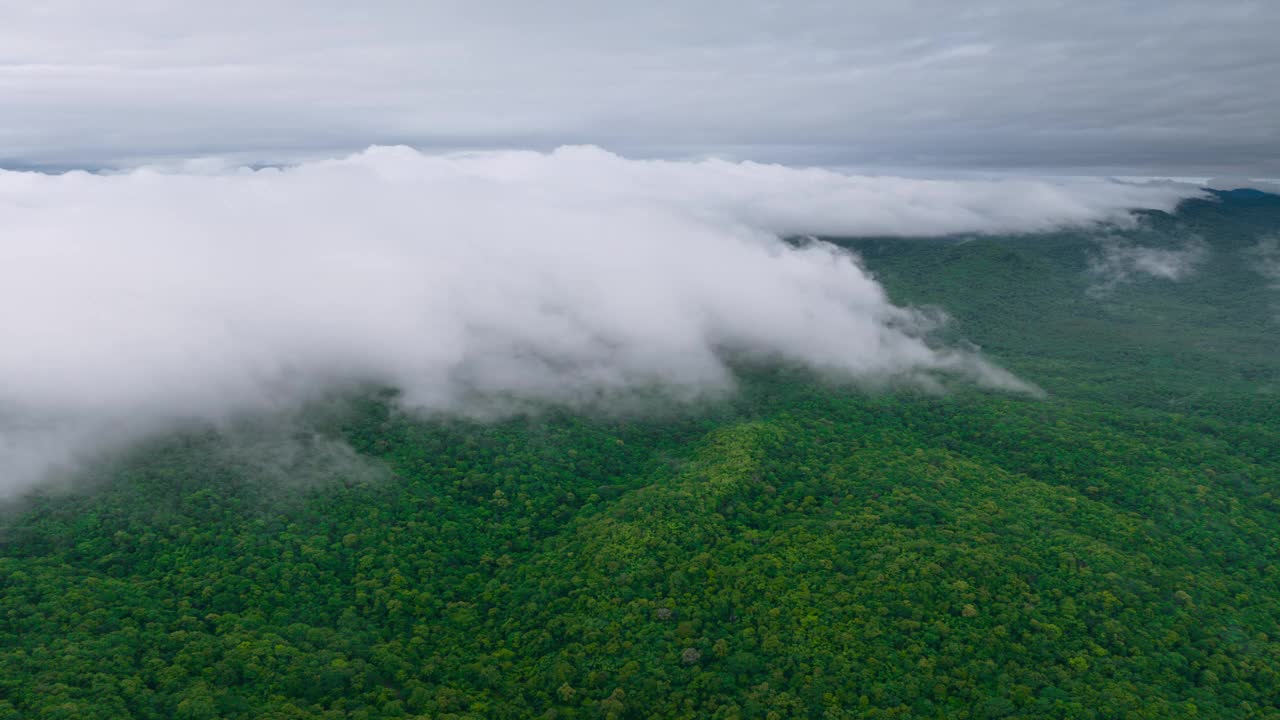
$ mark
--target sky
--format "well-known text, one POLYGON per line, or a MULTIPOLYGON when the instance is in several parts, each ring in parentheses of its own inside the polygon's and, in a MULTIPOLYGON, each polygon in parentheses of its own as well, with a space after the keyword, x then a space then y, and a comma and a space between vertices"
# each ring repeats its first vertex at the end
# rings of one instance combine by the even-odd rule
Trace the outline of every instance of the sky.
POLYGON ((1280 4, 1271 0, 975 0, 968 2, 921 0, 598 2, 588 0, 373 2, 230 0, 218 3, 123 0, 108 3, 0 0, 0 168, 122 167, 174 158, 216 155, 259 164, 332 156, 374 145, 405 144, 429 150, 530 148, 593 144, 633 157, 694 158, 708 156, 868 169, 1280 177, 1280 4))

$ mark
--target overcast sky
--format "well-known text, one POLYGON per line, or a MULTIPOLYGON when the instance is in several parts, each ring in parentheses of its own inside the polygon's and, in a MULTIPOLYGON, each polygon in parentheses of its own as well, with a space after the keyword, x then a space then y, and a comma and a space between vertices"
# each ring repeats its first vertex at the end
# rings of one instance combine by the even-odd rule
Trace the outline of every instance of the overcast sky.
POLYGON ((977 0, 965 2, 919 0, 600 2, 595 0, 372 2, 226 0, 221 2, 0 0, 0 167, 125 165, 167 156, 226 155, 267 162, 400 142, 424 148, 548 147, 589 142, 630 155, 676 157, 704 155, 870 168, 957 168, 1199 175, 1280 176, 1280 2, 1145 0, 977 0))

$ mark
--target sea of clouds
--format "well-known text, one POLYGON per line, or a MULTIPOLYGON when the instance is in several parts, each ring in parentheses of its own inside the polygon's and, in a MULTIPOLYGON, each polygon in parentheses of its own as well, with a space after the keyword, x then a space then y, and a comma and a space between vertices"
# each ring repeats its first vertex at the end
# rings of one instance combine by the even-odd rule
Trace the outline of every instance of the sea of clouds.
POLYGON ((1070 225, 1131 222, 1132 208, 1169 209, 1199 191, 1188 185, 1083 180, 934 180, 856 176, 824 170, 721 161, 635 161, 589 146, 551 151, 432 155, 401 147, 376 147, 355 155, 283 168, 250 169, 203 161, 105 174, 0 172, 0 494, 18 491, 93 452, 190 419, 216 422, 245 413, 276 411, 345 385, 374 383, 399 387, 406 407, 445 413, 549 403, 573 406, 654 387, 685 398, 733 388, 728 356, 786 361, 856 382, 957 378, 1000 389, 1028 391, 1030 387, 969 350, 939 348, 925 341, 934 318, 893 304, 855 256, 824 242, 783 242, 804 235, 922 235, 1043 231, 1070 225))

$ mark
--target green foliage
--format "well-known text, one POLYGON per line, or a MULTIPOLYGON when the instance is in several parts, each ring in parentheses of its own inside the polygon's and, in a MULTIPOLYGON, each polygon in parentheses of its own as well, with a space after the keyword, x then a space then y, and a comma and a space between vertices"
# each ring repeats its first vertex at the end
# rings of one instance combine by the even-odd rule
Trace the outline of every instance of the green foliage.
POLYGON ((316 420, 390 475, 283 487, 225 452, 216 434, 189 433, 154 443, 100 472, 107 477, 91 492, 30 498, 0 526, 0 718, 1047 718, 1280 718, 1280 417, 1275 400, 1279 295, 1239 255, 1260 233, 1280 227, 1280 202, 1231 197, 1151 220, 1160 232, 1196 231, 1212 248, 1200 275, 1178 284, 1151 278, 1090 295, 1089 244, 1079 236, 854 242, 897 300, 941 305, 956 317, 954 331, 1051 393, 1037 400, 959 388, 943 395, 837 388, 789 368, 744 368, 740 394, 714 406, 627 419, 554 413, 488 424, 414 420, 379 393, 316 420))

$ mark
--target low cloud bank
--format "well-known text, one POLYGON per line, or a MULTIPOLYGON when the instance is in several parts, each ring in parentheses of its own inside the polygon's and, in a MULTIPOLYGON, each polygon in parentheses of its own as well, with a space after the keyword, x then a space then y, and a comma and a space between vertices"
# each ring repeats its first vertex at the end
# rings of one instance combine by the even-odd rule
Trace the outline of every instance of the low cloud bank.
POLYGON ((290 406, 344 384, 381 383, 401 388, 408 406, 442 412, 470 412, 475 407, 544 402, 574 405, 646 387, 689 397, 733 387, 728 355, 785 360, 856 381, 954 376, 997 388, 1028 390, 1025 384, 971 352, 934 348, 924 340, 932 320, 892 303, 852 255, 821 242, 788 245, 780 235, 910 235, 1038 231, 1073 224, 1130 222, 1130 208, 1170 209, 1197 190, 1172 184, 1018 180, 949 181, 857 176, 748 163, 631 161, 592 147, 567 147, 548 154, 521 152, 434 156, 399 147, 380 147, 346 158, 279 169, 252 170, 200 163, 107 175, 0 172, 0 493, 18 491, 86 453, 188 419, 211 421, 290 406))

